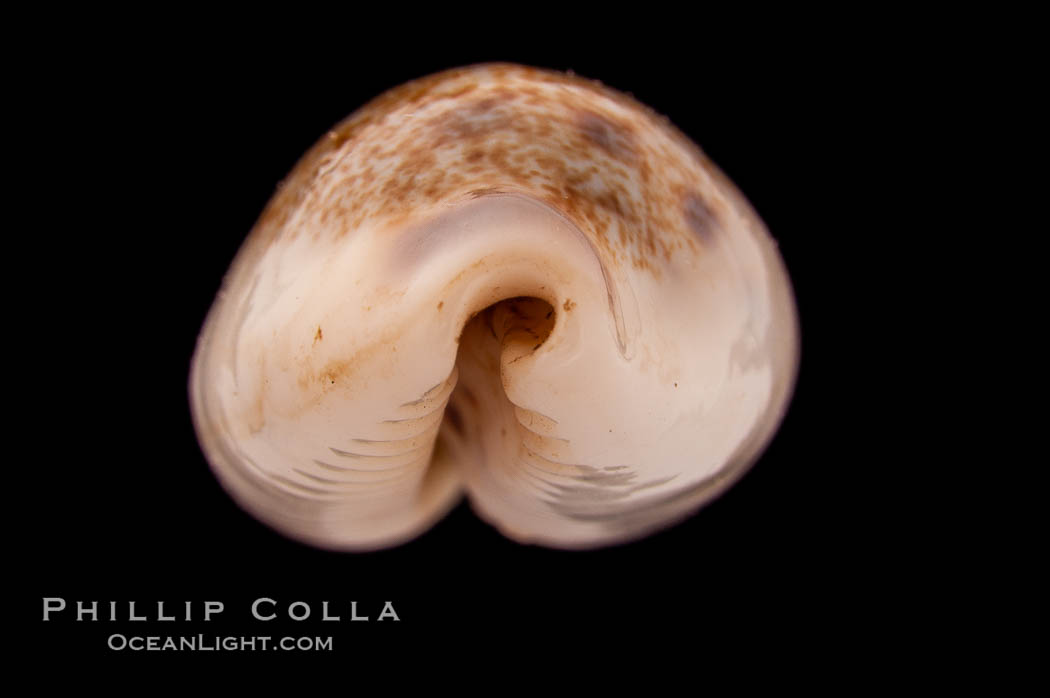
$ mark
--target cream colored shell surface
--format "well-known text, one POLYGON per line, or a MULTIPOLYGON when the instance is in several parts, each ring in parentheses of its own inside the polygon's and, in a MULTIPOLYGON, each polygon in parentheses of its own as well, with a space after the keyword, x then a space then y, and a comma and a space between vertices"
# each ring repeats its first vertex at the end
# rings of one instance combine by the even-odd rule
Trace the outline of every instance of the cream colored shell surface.
POLYGON ((771 438, 787 406, 797 369, 799 337, 790 283, 773 241, 755 212, 730 182, 668 121, 626 96, 578 77, 500 63, 455 70, 412 82, 382 95, 324 136, 284 181, 235 259, 201 332, 190 378, 191 407, 202 448, 225 489, 248 511, 289 536, 323 547, 360 551, 398 544, 432 526, 465 492, 477 512, 514 540, 565 548, 598 547, 639 537, 687 516, 742 475, 771 438))

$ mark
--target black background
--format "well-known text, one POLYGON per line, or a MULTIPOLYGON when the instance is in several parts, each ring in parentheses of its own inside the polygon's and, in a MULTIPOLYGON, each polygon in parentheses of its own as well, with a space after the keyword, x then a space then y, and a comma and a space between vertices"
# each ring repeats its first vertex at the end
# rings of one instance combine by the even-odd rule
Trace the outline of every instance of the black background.
POLYGON ((30 482, 18 492, 23 560, 18 577, 29 586, 18 607, 40 638, 30 650, 114 658, 104 645, 109 632, 129 632, 128 623, 39 622, 42 597, 139 603, 140 608, 220 599, 227 606, 220 622, 131 626, 137 633, 333 634, 336 654, 356 658, 415 648, 455 652, 542 632, 548 651, 569 651, 589 642, 660 644, 684 633, 691 641, 747 647, 805 629, 829 639, 866 632, 883 592, 872 558, 880 549, 863 525, 865 444, 851 440, 841 400, 844 308, 852 302, 832 284, 848 268, 842 208, 834 194, 847 187, 876 115, 864 95, 882 82, 880 70, 824 42, 757 37, 734 32, 712 42, 608 42, 528 41, 480 46, 450 41, 377 52, 370 46, 282 45, 246 34, 238 44, 146 38, 96 41, 88 37, 66 45, 54 64, 25 79, 34 157, 26 177, 34 256, 24 256, 31 312, 18 336, 31 357, 22 376, 32 387, 20 442, 29 442, 34 455, 21 473, 30 482), (387 88, 447 67, 501 59, 575 72, 631 94, 666 116, 703 148, 749 198, 776 237, 795 286, 802 328, 802 363, 796 392, 783 426, 759 462, 741 482, 689 520, 643 541, 592 552, 561 552, 511 543, 474 516, 465 502, 423 537, 394 549, 368 554, 327 553, 284 539, 239 510, 215 480, 197 445, 189 414, 186 380, 196 337, 225 270, 276 186, 300 156, 335 123, 387 88), (351 600, 372 611, 393 600, 402 622, 262 624, 250 619, 249 604, 260 596, 311 603, 317 616, 323 599, 346 611, 351 600))

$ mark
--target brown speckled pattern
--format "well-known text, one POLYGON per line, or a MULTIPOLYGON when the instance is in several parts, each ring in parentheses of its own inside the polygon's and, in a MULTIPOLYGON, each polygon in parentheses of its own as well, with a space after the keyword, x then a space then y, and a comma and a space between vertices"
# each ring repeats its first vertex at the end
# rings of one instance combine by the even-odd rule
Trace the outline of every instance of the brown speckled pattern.
POLYGON ((652 110, 600 84, 569 75, 512 65, 492 64, 449 71, 403 85, 380 96, 329 132, 297 165, 263 215, 257 228, 258 242, 291 241, 307 229, 318 243, 352 235, 363 223, 393 224, 459 198, 499 192, 521 192, 550 204, 582 229, 605 259, 659 274, 659 258, 668 261, 680 248, 699 253, 710 240, 729 207, 716 184, 725 180, 688 139, 652 110), (682 159, 683 149, 695 157, 682 159))

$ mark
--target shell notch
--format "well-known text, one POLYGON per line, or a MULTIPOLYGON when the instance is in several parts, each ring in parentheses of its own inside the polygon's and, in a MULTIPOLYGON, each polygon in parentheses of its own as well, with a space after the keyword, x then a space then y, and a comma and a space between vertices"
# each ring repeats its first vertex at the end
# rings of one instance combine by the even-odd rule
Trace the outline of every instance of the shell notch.
POLYGON ((790 282, 771 237, 745 199, 684 135, 644 106, 595 82, 543 70, 500 64, 452 70, 393 89, 349 117, 308 152, 281 186, 237 255, 200 335, 190 378, 191 407, 201 446, 222 484, 243 507, 281 532, 314 545, 345 550, 375 549, 408 540, 432 525, 466 492, 477 512, 514 540, 565 548, 597 547, 630 540, 679 520, 725 489, 754 462, 782 419, 798 369, 798 329, 790 282))

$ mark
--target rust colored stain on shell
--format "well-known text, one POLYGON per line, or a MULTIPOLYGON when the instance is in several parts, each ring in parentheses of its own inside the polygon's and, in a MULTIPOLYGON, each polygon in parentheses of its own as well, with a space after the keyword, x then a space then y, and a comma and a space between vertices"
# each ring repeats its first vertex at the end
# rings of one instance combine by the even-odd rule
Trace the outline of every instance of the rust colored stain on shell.
POLYGON ((521 193, 545 201, 576 224, 604 256, 658 274, 661 261, 670 260, 678 249, 701 250, 718 226, 716 211, 726 208, 719 189, 727 181, 687 138, 656 113, 625 95, 588 80, 554 72, 512 65, 496 64, 452 70, 412 82, 381 95, 332 130, 298 164, 265 211, 255 230, 260 242, 290 241, 306 234, 315 244, 351 235, 363 224, 390 225, 451 201, 495 193, 521 193))

